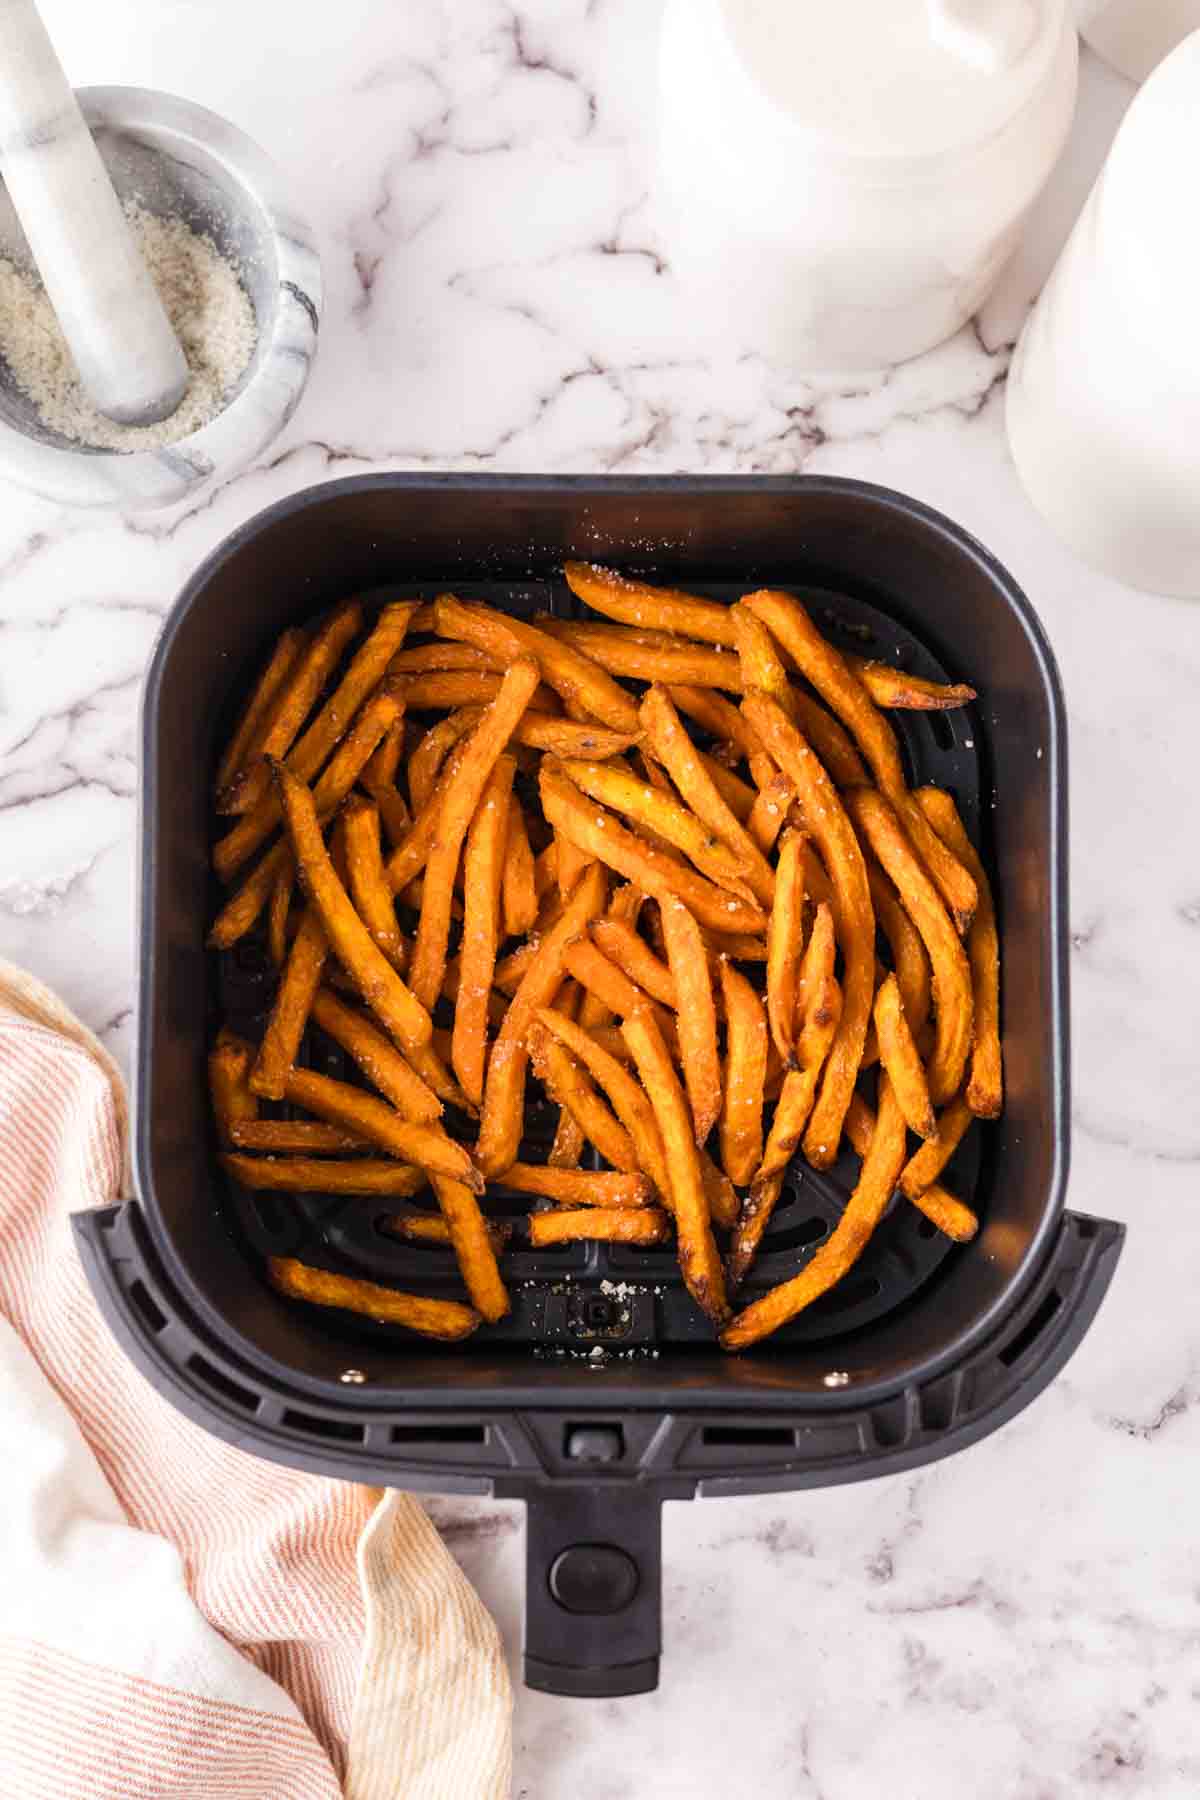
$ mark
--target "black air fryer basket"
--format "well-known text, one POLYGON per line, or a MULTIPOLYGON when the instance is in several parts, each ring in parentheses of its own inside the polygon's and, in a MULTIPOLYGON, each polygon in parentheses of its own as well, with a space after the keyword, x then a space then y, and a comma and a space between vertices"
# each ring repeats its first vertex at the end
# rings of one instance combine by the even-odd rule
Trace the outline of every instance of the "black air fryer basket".
MULTIPOLYGON (((152 1383, 204 1427, 258 1455, 344 1479, 527 1501, 526 1681, 554 1693, 611 1696, 654 1687, 660 1650, 660 1505, 664 1499, 788 1490, 863 1479, 914 1467, 974 1442, 1025 1406, 1062 1367, 1088 1328, 1115 1268, 1122 1227, 1062 1208, 1068 1158, 1065 723, 1054 660, 1028 603, 1002 568, 967 535, 911 499, 861 483, 803 478, 613 480, 384 475, 331 483, 275 505, 230 537, 187 584, 167 622, 148 677, 143 714, 141 957, 136 1123, 136 1200, 75 1218, 84 1265, 115 1335, 152 1383), (932 678, 969 678, 981 697, 966 711, 896 716, 911 779, 950 787, 993 875, 1002 942, 1006 1114, 969 1135, 947 1178, 983 1220, 975 1242, 954 1248, 913 1208, 895 1204, 859 1263, 833 1292, 749 1355, 725 1356, 686 1295, 670 1252, 581 1243, 507 1257, 513 1316, 458 1347, 433 1347, 397 1329, 282 1301, 262 1279, 263 1256, 289 1253, 406 1288, 460 1293, 447 1253, 383 1235, 379 1207, 363 1199, 242 1193, 222 1176, 208 1114, 204 1055, 217 1018, 231 1014, 253 1032, 271 999, 262 950, 251 942, 218 959, 203 950, 215 892, 208 865, 212 769, 249 682, 278 631, 353 591, 378 599, 450 589, 520 612, 577 610, 559 575, 564 557, 583 557, 725 598, 764 584, 796 589, 834 640, 932 678)), ((752 1294, 795 1272, 836 1221, 857 1167, 847 1155, 826 1175, 795 1167, 747 1289, 752 1294)), ((316 1066, 340 1069, 333 1047, 311 1031, 305 1053, 316 1066)), ((550 1122, 532 1107, 526 1152, 536 1158, 550 1122)))

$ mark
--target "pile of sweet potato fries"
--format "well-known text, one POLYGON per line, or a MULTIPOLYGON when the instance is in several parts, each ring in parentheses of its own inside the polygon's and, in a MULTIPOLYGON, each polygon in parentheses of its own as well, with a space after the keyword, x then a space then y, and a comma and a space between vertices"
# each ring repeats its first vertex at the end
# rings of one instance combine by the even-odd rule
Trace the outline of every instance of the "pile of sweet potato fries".
POLYGON ((568 586, 602 620, 522 619, 453 597, 390 603, 369 618, 354 599, 279 639, 217 769, 215 869, 229 891, 208 940, 222 950, 258 930, 279 973, 271 1016, 257 1046, 223 1029, 210 1053, 210 1082, 227 1171, 246 1187, 436 1200, 437 1211, 398 1211, 390 1230, 453 1248, 471 1304, 400 1292, 277 1257, 268 1270, 279 1291, 454 1340, 508 1312, 502 1229, 478 1205, 488 1183, 539 1198, 524 1228, 534 1247, 585 1237, 675 1247, 686 1287, 731 1351, 752 1346, 832 1287, 860 1255, 896 1191, 956 1241, 973 1236, 976 1216, 937 1181, 974 1117, 996 1117, 1002 1101, 996 924, 987 879, 949 793, 908 787, 887 709, 960 707, 974 690, 936 684, 837 651, 792 594, 759 590, 729 606, 571 562, 568 586), (827 1169, 846 1137, 862 1164, 839 1224, 793 1278, 734 1311, 794 1156, 827 1169), (559 1109, 556 1137, 545 1164, 519 1159, 531 1081, 559 1109), (310 1020, 356 1064, 364 1085, 318 1075, 297 1060, 310 1020), (445 1105, 475 1122, 473 1143, 445 1130, 445 1105), (288 1102, 290 1117, 263 1115, 260 1102, 288 1102), (589 1144, 605 1167, 580 1167, 589 1144))

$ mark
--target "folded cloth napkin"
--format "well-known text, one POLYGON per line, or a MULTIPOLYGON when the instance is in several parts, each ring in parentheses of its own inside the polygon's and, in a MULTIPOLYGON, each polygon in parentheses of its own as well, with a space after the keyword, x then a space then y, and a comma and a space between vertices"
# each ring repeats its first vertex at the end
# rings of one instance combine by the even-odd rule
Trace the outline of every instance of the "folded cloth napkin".
POLYGON ((46 989, 0 961, 0 1419, 4 1421, 5 1467, 0 1497, 0 1794, 15 1800, 386 1800, 504 1800, 511 1781, 511 1693, 495 1625, 413 1498, 305 1475, 252 1458, 204 1433, 161 1399, 119 1351, 96 1310, 73 1248, 68 1215, 123 1193, 128 1118, 119 1074, 107 1053, 46 989))

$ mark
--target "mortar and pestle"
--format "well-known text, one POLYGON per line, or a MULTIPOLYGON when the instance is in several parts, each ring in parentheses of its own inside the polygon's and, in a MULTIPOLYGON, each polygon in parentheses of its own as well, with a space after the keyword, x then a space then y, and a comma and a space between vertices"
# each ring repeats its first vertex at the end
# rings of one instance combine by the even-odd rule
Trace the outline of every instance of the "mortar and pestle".
POLYGON ((182 350, 130 231, 123 202, 164 219, 180 219, 235 267, 254 314, 256 341, 248 366, 212 421, 165 447, 124 452, 90 448, 50 430, 0 354, 0 475, 54 501, 87 506, 148 507, 179 501, 207 481, 232 474, 264 448, 286 424, 301 397, 315 351, 321 300, 320 264, 311 229, 290 204, 279 173, 265 153, 233 125, 192 102, 145 89, 108 87, 71 91, 32 0, 0 0, 0 256, 40 276, 89 397, 98 411, 122 425, 148 425, 171 417, 184 393, 189 375, 182 350))

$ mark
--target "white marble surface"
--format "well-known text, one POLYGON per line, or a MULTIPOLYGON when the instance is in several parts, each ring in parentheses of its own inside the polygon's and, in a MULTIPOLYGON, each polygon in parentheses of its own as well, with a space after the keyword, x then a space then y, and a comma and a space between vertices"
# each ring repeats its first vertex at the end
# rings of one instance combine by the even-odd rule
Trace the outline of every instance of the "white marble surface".
MULTIPOLYGON (((516 1794, 531 1800, 647 1800, 753 1794, 764 1800, 1059 1800, 1104 1791, 1138 1800, 1184 1800, 1200 1792, 1200 1557, 1193 1520, 1200 1467, 1196 1023, 1200 984, 1200 872, 1194 778, 1200 611, 1126 592, 1083 568, 1055 543, 1017 489, 1001 426, 1007 343, 1126 101, 1127 89, 1088 59, 1077 136, 1010 285, 975 330, 890 376, 812 386, 730 345, 711 355, 657 245, 646 182, 655 7, 646 0, 424 0, 297 9, 278 0, 111 0, 103 9, 45 0, 47 19, 76 82, 132 81, 178 91, 228 114, 291 168, 321 236, 329 298, 321 352, 307 399, 280 444, 212 497, 174 513, 100 520, 4 491, 0 523, 0 951, 52 982, 122 1057, 129 1054, 133 973, 134 746, 138 680, 160 621, 182 579, 223 535, 271 499, 329 475, 376 467, 550 470, 835 472, 889 482, 949 511, 1005 560, 1041 610, 1063 667, 1071 718, 1075 1057, 1074 1205, 1129 1220, 1129 1243, 1107 1306, 1063 1378, 1013 1424, 975 1449, 913 1477, 800 1495, 667 1508, 664 1682, 656 1696, 606 1705, 518 1696, 516 1794)), ((521 1577, 518 1509, 447 1500, 436 1511, 517 1653, 521 1577)))

